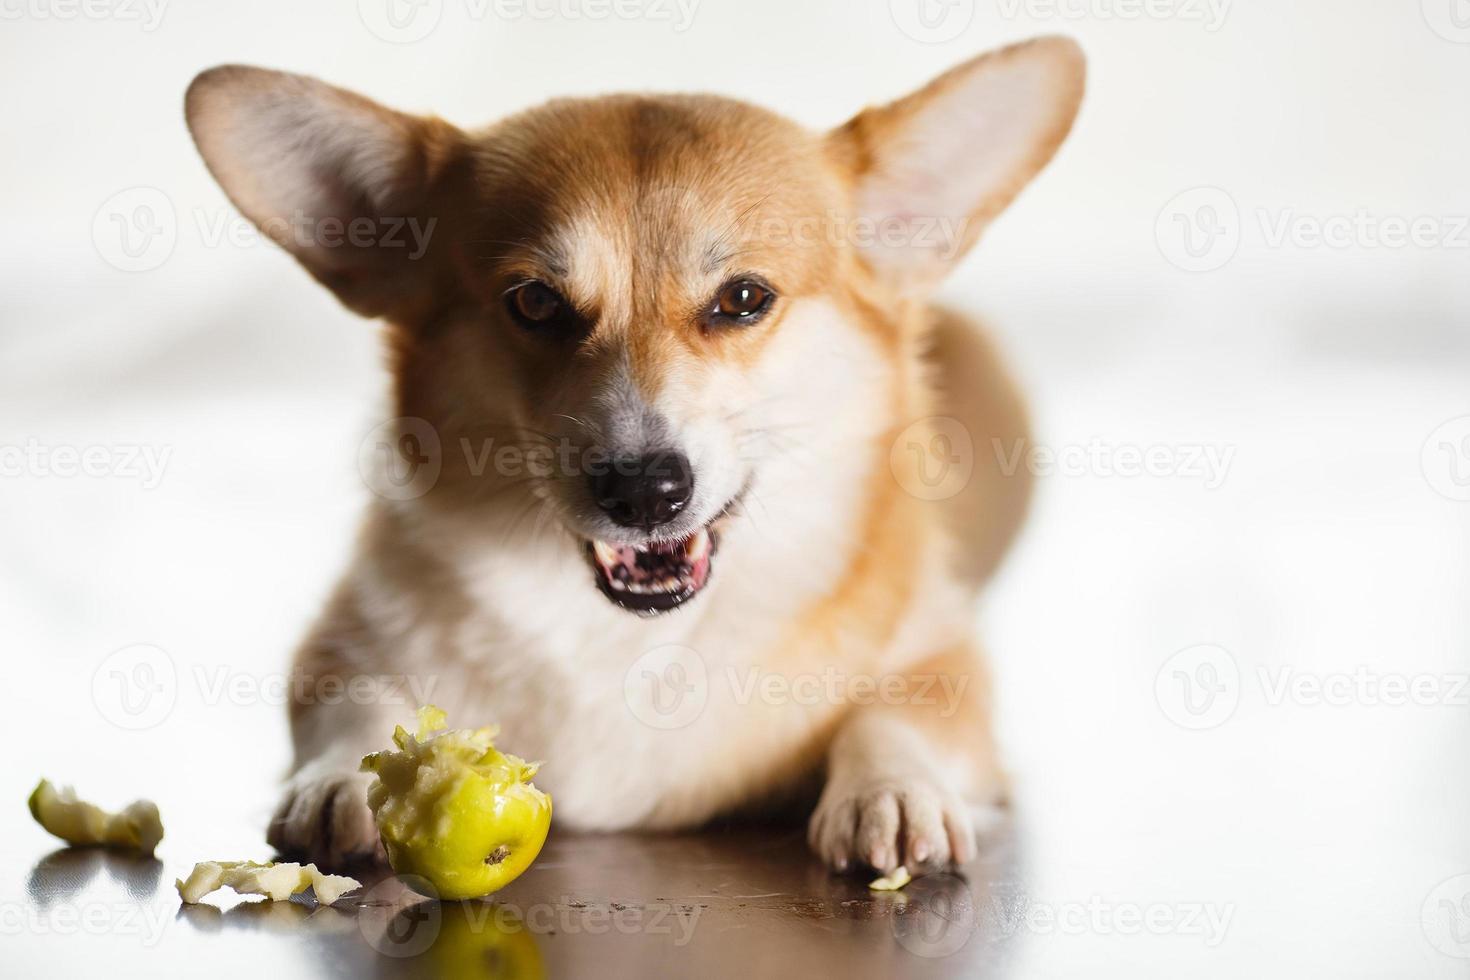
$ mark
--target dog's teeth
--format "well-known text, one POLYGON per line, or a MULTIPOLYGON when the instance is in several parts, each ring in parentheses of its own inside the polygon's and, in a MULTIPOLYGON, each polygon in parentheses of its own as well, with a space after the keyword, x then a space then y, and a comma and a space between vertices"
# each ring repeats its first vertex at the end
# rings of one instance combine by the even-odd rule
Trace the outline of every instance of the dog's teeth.
POLYGON ((628 587, 624 581, 617 579, 612 579, 610 582, 612 588, 616 591, 626 591, 628 587))
POLYGON ((691 538, 685 550, 686 556, 691 562, 696 562, 702 559, 708 553, 710 542, 708 530, 703 529, 691 538))
POLYGON ((610 545, 602 541, 598 540, 593 542, 594 551, 598 559, 609 566, 618 564, 619 560, 617 551, 610 545))

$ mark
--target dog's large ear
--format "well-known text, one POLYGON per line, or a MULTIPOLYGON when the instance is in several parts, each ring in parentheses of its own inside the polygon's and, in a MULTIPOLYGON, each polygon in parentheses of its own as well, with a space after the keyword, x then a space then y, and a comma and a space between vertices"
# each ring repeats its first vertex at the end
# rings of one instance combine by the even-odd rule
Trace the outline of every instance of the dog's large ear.
POLYGON ((1086 62, 1075 41, 1049 36, 1009 47, 960 64, 922 89, 894 103, 864 111, 829 136, 831 150, 852 177, 855 210, 862 236, 854 235, 870 268, 906 291, 933 287, 975 242, 984 228, 1051 158, 1071 128, 1083 94, 1086 62))
POLYGON ((411 317, 427 309, 452 263, 435 236, 446 237, 434 198, 465 153, 463 134, 443 120, 408 116, 312 78, 244 66, 222 66, 202 72, 190 85, 184 102, 187 124, 211 173, 241 212, 267 235, 298 258, 308 271, 355 311, 368 316, 411 317))

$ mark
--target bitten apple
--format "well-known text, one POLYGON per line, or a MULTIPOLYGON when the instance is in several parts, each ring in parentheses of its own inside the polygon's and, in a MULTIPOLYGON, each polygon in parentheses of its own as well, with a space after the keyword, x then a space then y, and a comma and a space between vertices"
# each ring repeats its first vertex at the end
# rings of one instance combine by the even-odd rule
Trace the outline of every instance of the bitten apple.
POLYGON ((368 800, 392 868, 413 887, 442 899, 467 899, 494 893, 526 870, 539 854, 548 833, 552 814, 552 799, 530 782, 539 765, 500 751, 493 745, 496 729, 446 730, 445 712, 430 705, 420 709, 418 735, 412 735, 399 726, 392 737, 397 748, 365 756, 361 768, 378 776, 368 789, 368 800))

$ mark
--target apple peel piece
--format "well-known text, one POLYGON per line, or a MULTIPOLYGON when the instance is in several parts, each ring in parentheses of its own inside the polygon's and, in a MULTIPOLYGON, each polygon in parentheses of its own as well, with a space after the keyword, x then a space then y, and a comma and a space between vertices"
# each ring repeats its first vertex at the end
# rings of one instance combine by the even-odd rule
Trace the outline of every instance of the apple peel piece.
POLYGON ((905 866, 900 865, 891 874, 876 879, 869 883, 868 888, 874 891, 899 891, 912 881, 912 876, 905 866))
POLYGON ((158 807, 150 801, 138 800, 116 813, 110 813, 77 797, 73 788, 68 786, 58 789, 43 778, 27 800, 32 817, 48 832, 74 846, 97 846, 136 851, 150 858, 164 835, 158 807))
POLYGON ((314 864, 239 862, 207 862, 197 863, 187 879, 176 881, 176 887, 184 904, 198 904, 204 897, 222 887, 228 887, 240 894, 260 895, 278 903, 311 888, 319 905, 331 905, 346 893, 362 886, 352 877, 322 874, 314 864))

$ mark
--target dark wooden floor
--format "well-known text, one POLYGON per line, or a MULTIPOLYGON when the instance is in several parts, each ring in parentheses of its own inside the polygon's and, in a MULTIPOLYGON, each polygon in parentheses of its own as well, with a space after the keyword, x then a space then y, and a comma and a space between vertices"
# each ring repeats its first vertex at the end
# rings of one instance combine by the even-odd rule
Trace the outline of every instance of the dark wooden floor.
MULTIPOLYGON (((811 858, 798 827, 728 829, 675 837, 553 835, 537 864, 492 900, 445 904, 421 898, 390 875, 364 873, 365 888, 330 908, 317 908, 308 898, 279 903, 234 900, 225 892, 202 905, 178 908, 172 880, 157 861, 127 860, 91 850, 55 851, 38 862, 28 878, 28 902, 51 920, 72 904, 78 918, 99 917, 95 934, 78 924, 73 942, 47 944, 60 975, 165 976, 237 955, 259 964, 266 980, 300 977, 529 978, 552 976, 726 976, 922 977, 995 975, 1004 955, 1003 935, 985 924, 993 915, 990 885, 1005 878, 1009 846, 1003 836, 965 873, 922 876, 900 893, 872 893, 863 877, 832 876, 811 858), (129 901, 141 910, 132 929, 121 921, 129 901)), ((220 972, 243 976, 241 961, 220 972)))

